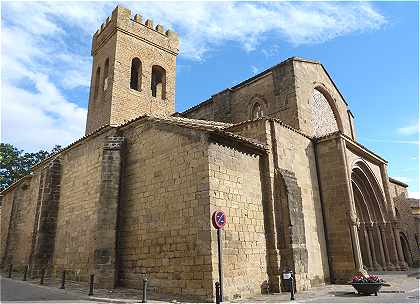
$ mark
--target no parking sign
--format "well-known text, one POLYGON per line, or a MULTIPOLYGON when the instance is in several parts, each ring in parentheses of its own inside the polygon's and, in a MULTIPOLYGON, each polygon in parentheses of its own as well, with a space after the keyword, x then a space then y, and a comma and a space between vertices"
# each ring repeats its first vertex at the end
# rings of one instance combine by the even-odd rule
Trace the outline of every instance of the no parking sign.
POLYGON ((218 210, 213 213, 212 217, 212 221, 213 225, 217 230, 217 234, 218 254, 218 263, 219 281, 220 287, 219 294, 217 294, 218 291, 216 286, 216 298, 220 301, 218 302, 223 302, 223 269, 222 264, 223 266, 223 261, 222 256, 223 258, 222 247, 222 242, 221 238, 222 228, 226 225, 227 221, 227 218, 225 212, 221 210, 218 210))
POLYGON ((214 212, 212 218, 213 226, 217 229, 222 229, 226 223, 227 220, 225 212, 221 210, 218 210, 214 212))

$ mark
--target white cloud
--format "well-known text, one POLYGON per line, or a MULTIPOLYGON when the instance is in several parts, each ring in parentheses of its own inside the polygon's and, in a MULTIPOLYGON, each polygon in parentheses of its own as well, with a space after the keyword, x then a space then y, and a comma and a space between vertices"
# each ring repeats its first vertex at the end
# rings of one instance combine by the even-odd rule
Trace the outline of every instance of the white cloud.
POLYGON ((258 72, 258 68, 255 66, 253 65, 251 66, 252 72, 255 76, 258 72))
MULTIPOLYGON (((2 73, 2 141, 9 142, 29 151, 48 148, 56 144, 66 145, 83 134, 85 121, 87 100, 79 101, 71 100, 69 92, 80 89, 87 93, 90 80, 91 58, 89 53, 92 35, 111 12, 116 4, 112 2, 2 2, 2 34, 1 39, 2 73)), ((274 44, 287 43, 294 45, 320 43, 353 32, 378 29, 386 22, 385 18, 368 3, 292 3, 276 2, 267 3, 253 2, 165 2, 128 2, 123 5, 130 7, 133 13, 141 13, 145 19, 153 18, 155 22, 171 28, 179 33, 181 42, 181 57, 194 60, 202 60, 221 45, 232 42, 239 44, 245 51, 252 51, 257 49, 263 53, 277 53, 282 49, 278 46, 270 47, 270 51, 264 50, 264 41, 269 34, 274 44)))
POLYGON ((419 126, 418 122, 414 123, 413 124, 398 128, 397 130, 398 132, 399 133, 403 135, 413 135, 418 133, 419 131, 419 126))
POLYGON ((306 44, 321 43, 352 32, 378 29, 386 22, 385 18, 368 3, 358 3, 292 2, 271 2, 267 3, 255 2, 146 2, 137 3, 128 1, 127 5, 134 11, 143 13, 146 18, 152 17, 156 22, 171 26, 180 33, 182 54, 190 58, 201 60, 208 52, 222 43, 231 41, 238 42, 247 51, 255 50, 257 46, 263 42, 267 34, 274 34, 277 40, 286 41, 296 46, 306 44))

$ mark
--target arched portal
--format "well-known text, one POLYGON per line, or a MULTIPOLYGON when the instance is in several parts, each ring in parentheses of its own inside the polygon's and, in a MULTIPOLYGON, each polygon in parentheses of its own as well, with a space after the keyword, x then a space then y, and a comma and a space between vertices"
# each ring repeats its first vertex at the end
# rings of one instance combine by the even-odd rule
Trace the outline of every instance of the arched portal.
POLYGON ((387 270, 389 263, 389 257, 386 238, 383 228, 386 221, 386 212, 384 196, 374 175, 371 170, 365 162, 360 161, 355 164, 352 170, 351 178, 353 193, 357 216, 360 223, 358 232, 360 245, 364 267, 370 270, 387 270))

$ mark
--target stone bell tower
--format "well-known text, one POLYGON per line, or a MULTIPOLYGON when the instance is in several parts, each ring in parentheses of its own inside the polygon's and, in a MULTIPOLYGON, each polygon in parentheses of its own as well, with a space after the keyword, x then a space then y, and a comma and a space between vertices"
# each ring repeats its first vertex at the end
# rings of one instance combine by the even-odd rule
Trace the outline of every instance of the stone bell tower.
POLYGON ((165 32, 162 25, 153 26, 153 21, 149 19, 143 23, 140 15, 131 16, 131 11, 118 5, 93 37, 91 54, 93 58, 90 93, 86 129, 85 134, 89 134, 105 124, 118 125, 144 114, 171 115, 175 110, 176 57, 179 52, 179 42, 177 34, 169 29, 165 32))

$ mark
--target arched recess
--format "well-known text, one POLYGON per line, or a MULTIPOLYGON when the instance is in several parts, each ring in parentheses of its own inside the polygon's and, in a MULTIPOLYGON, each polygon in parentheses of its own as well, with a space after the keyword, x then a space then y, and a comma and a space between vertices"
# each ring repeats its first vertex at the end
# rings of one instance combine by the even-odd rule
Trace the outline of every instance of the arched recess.
POLYGON ((403 256, 405 261, 409 266, 413 266, 413 261, 411 252, 408 240, 406 236, 403 232, 400 232, 400 240, 403 253, 403 256))
POLYGON ((280 262, 280 270, 283 271, 287 269, 293 270, 302 281, 296 283, 300 286, 306 286, 307 282, 305 280, 308 270, 308 252, 306 244, 306 239, 304 217, 301 191, 294 173, 290 171, 278 168, 275 172, 275 195, 274 212, 276 221, 277 246, 281 255, 280 262))
POLYGON ((344 133, 343 128, 343 122, 331 93, 327 89, 322 83, 315 83, 313 87, 309 103, 311 113, 312 125, 312 136, 321 136, 326 135, 335 131, 340 131, 344 133))
POLYGON ((355 206, 358 219, 360 223, 359 230, 359 239, 362 257, 365 268, 373 270, 382 270, 387 269, 389 263, 388 258, 388 249, 387 242, 381 229, 386 222, 387 216, 384 197, 378 182, 370 168, 363 160, 359 160, 353 166, 351 176, 351 182, 355 206))

